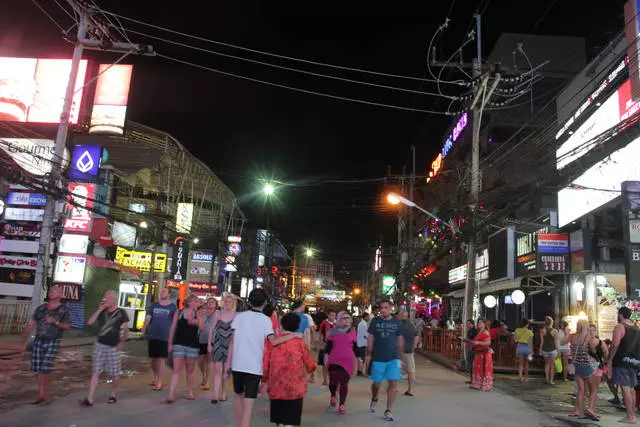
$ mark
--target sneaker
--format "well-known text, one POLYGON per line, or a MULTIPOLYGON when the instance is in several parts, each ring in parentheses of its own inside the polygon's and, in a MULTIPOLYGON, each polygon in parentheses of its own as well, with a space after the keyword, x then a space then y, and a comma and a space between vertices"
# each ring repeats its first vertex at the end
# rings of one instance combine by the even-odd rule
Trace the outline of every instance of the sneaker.
POLYGON ((341 415, 345 415, 346 414, 346 410, 344 405, 340 405, 338 409, 338 413, 341 415))
POLYGON ((372 399, 370 405, 369 410, 371 413, 375 413, 376 412, 378 399, 376 398, 374 399, 372 399))
POLYGON ((330 406, 332 407, 336 407, 337 403, 335 395, 334 397, 333 395, 330 399, 330 406))
POLYGON ((394 418, 392 412, 389 410, 385 410, 384 415, 384 417, 383 415, 385 421, 390 421, 390 422, 394 421, 394 418))

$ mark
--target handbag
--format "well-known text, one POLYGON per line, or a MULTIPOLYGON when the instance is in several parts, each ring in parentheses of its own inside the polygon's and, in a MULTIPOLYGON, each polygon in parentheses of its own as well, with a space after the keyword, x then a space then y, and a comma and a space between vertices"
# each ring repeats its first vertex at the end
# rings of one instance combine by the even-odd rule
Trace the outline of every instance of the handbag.
POLYGON ((555 362, 555 372, 559 374, 563 372, 563 366, 562 359, 558 358, 556 358, 554 364, 555 362))

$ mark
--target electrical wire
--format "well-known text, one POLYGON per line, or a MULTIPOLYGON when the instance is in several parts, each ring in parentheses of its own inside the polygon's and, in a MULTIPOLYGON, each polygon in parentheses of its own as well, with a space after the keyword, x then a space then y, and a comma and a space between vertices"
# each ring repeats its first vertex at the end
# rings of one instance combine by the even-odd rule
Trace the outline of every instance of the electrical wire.
POLYGON ((159 53, 156 56, 178 63, 200 69, 220 74, 227 76, 254 82, 270 86, 302 93, 330 98, 345 101, 386 108, 405 111, 443 115, 449 115, 448 113, 440 111, 434 111, 400 106, 359 99, 347 97, 309 90, 268 81, 258 79, 228 72, 220 70, 210 67, 194 63, 159 53))
POLYGON ((299 73, 316 77, 324 78, 351 83, 368 86, 428 96, 439 96, 450 99, 457 99, 457 97, 453 96, 404 88, 396 86, 386 85, 346 78, 308 71, 261 61, 224 53, 167 39, 134 30, 126 29, 128 32, 178 46, 223 57, 230 58, 278 69, 299 73))
POLYGON ((40 9, 43 14, 46 15, 49 20, 55 24, 62 33, 66 32, 64 27, 42 6, 41 6, 37 0, 32 0, 32 3, 39 9, 40 9))
MULTIPOLYGON (((101 12, 124 20, 148 27, 201 41, 226 47, 286 60, 324 67, 385 77, 418 81, 432 82, 435 83, 436 81, 432 79, 425 79, 417 77, 381 72, 359 68, 349 67, 321 62, 303 59, 245 47, 229 43, 217 41, 167 28, 131 18, 102 9, 97 9, 101 12)), ((467 86, 463 83, 455 82, 456 85, 467 86)))

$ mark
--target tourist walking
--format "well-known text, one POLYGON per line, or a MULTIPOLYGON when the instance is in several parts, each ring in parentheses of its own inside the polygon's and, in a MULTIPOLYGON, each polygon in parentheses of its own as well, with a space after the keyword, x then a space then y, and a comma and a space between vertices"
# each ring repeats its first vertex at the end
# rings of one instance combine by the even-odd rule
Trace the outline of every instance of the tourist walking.
POLYGON ((365 363, 367 347, 367 342, 368 332, 370 317, 369 313, 365 312, 357 326, 357 345, 358 369, 357 376, 364 376, 367 371, 367 367, 365 363))
POLYGON ((202 390, 209 390, 210 384, 211 362, 211 353, 208 348, 208 344, 210 332, 213 322, 214 317, 217 312, 218 304, 217 300, 213 296, 206 299, 206 304, 200 308, 199 323, 199 340, 200 346, 199 350, 198 363, 202 376, 202 380, 200 386, 202 390))
POLYGON ((381 383, 386 380, 388 384, 387 391, 387 405, 384 414, 384 419, 388 421, 394 421, 392 411, 397 392, 397 382, 401 377, 401 368, 400 353, 404 347, 403 328, 402 322, 392 316, 392 305, 390 301, 386 300, 380 303, 379 316, 371 320, 368 332, 367 365, 368 363, 372 381, 370 411, 375 412, 377 408, 378 397, 381 383))
POLYGON ((168 350, 173 361, 173 369, 168 396, 166 400, 167 405, 175 402, 175 392, 182 368, 186 367, 187 391, 186 400, 192 400, 196 399, 193 393, 195 364, 199 351, 199 323, 197 307, 198 299, 196 295, 190 294, 185 299, 185 305, 183 310, 175 312, 171 327, 169 334, 169 343, 168 350))
POLYGON ((631 314, 631 310, 627 307, 621 307, 618 312, 618 323, 615 327, 613 333, 611 346, 608 358, 608 369, 612 374, 612 382, 621 388, 627 416, 618 422, 629 424, 637 424, 637 419, 635 409, 635 402, 634 389, 638 384, 637 372, 635 367, 633 361, 640 361, 640 329, 630 320, 631 314))
POLYGON ((231 359, 230 348, 233 333, 232 322, 236 314, 237 298, 232 294, 224 292, 222 300, 223 306, 221 311, 216 312, 209 332, 208 341, 208 350, 211 358, 213 381, 212 396, 211 403, 216 404, 220 401, 227 401, 226 388, 226 382, 229 375, 231 359))
POLYGON ((270 343, 265 347, 262 381, 267 385, 267 390, 270 400, 270 421, 280 426, 299 426, 301 422, 303 406, 303 399, 307 391, 307 374, 316 369, 316 361, 311 358, 309 349, 303 338, 296 336, 295 331, 299 329, 301 317, 293 312, 282 317, 280 322, 282 331, 277 337, 286 337, 291 336, 290 340, 278 345, 270 343))
POLYGON ((474 352, 474 357, 472 383, 470 387, 474 389, 488 392, 493 390, 493 363, 492 359, 493 353, 491 349, 491 336, 489 331, 486 326, 487 322, 483 319, 479 319, 477 323, 478 334, 471 342, 474 352))
POLYGON ((591 338, 597 341, 597 343, 594 351, 590 349, 589 354, 591 362, 595 369, 594 375, 587 380, 586 388, 589 390, 589 400, 588 408, 585 412, 585 416, 593 421, 600 421, 596 414, 596 407, 599 387, 602 382, 608 354, 608 349, 600 339, 597 333, 597 328, 595 324, 591 324, 589 327, 589 334, 591 338))
POLYGON ((170 300, 171 294, 170 290, 166 288, 161 288, 158 301, 150 305, 146 312, 146 316, 142 330, 142 335, 148 338, 148 355, 151 360, 151 365, 153 373, 153 380, 151 384, 157 392, 162 389, 162 381, 168 355, 168 349, 169 333, 174 316, 179 308, 170 300))
POLYGON ((562 371, 563 378, 566 383, 568 381, 568 377, 570 349, 570 344, 562 344, 565 338, 571 334, 571 330, 570 329, 567 321, 564 320, 560 322, 560 327, 557 331, 556 339, 557 341, 558 357, 561 357, 563 370, 562 371))
POLYGON ((328 385, 328 371, 326 363, 325 347, 327 338, 331 329, 335 326, 336 322, 336 311, 330 308, 327 312, 327 318, 321 322, 318 328, 318 355, 317 364, 322 367, 323 381, 322 385, 328 385))
POLYGON ((352 325, 352 318, 346 311, 338 312, 336 326, 330 331, 327 341, 325 351, 328 357, 328 368, 330 379, 329 385, 330 395, 330 407, 336 407, 336 394, 339 388, 338 413, 342 415, 346 413, 345 405, 348 393, 348 384, 350 379, 353 374, 356 363, 357 341, 357 335, 352 325))
POLYGON ((522 319, 521 326, 514 331, 514 337, 516 345, 516 357, 517 361, 519 378, 520 382, 524 382, 528 380, 529 368, 529 363, 532 357, 533 339, 534 334, 529 327, 530 324, 528 319, 522 319))
POLYGON ((71 329, 71 310, 61 303, 62 289, 55 284, 48 289, 48 301, 37 308, 34 313, 31 320, 24 329, 24 344, 26 349, 32 333, 35 329, 34 338, 31 351, 32 353, 31 370, 37 374, 38 388, 38 396, 30 403, 35 404, 48 403, 51 399, 51 377, 54 370, 54 363, 60 347, 60 342, 63 332, 71 329))
POLYGON ((299 300, 292 303, 291 310, 294 314, 298 316, 300 320, 298 328, 295 332, 302 334, 305 342, 310 349, 311 346, 311 328, 312 326, 309 321, 309 317, 304 313, 306 308, 304 302, 299 300))
POLYGON ((576 332, 570 335, 564 339, 563 344, 570 343, 572 351, 572 363, 575 368, 575 378, 577 386, 575 410, 568 417, 574 417, 581 418, 587 415, 591 418, 597 418, 596 415, 589 410, 585 410, 585 391, 589 384, 589 380, 595 373, 597 368, 589 354, 590 352, 595 353, 597 345, 599 341, 590 335, 589 324, 585 318, 578 321, 576 332))
MULTIPOLYGON (((257 397, 263 372, 263 358, 266 338, 272 344, 276 345, 271 321, 262 311, 267 303, 268 295, 262 288, 256 288, 250 292, 248 299, 251 309, 236 315, 233 319, 231 326, 234 332, 231 338, 231 351, 230 355, 235 397, 233 403, 236 427, 250 427, 254 404, 257 397)), ((301 336, 294 334, 288 334, 279 339, 279 344, 301 336)))
POLYGON ((412 322, 409 319, 409 313, 405 310, 401 310, 398 314, 398 319, 403 322, 403 330, 404 346, 402 354, 402 363, 403 369, 407 376, 408 387, 404 394, 406 396, 413 396, 413 384, 415 380, 415 359, 414 354, 415 348, 419 345, 420 337, 412 322))
POLYGON ((548 316, 545 319, 545 325, 540 331, 540 342, 539 353, 544 358, 545 366, 545 383, 552 385, 555 385, 555 361, 558 355, 557 346, 557 331, 553 328, 554 322, 552 317, 548 316))
POLYGON ((88 394, 80 403, 85 406, 92 406, 94 402, 94 395, 102 372, 106 372, 110 376, 111 384, 111 391, 108 398, 107 403, 112 404, 118 402, 116 397, 118 379, 121 369, 121 360, 120 351, 123 347, 123 343, 127 340, 129 329, 129 318, 125 311, 117 306, 118 293, 111 290, 106 292, 97 310, 87 321, 87 325, 92 326, 97 320, 99 327, 97 340, 94 344, 92 362, 93 369, 88 394))

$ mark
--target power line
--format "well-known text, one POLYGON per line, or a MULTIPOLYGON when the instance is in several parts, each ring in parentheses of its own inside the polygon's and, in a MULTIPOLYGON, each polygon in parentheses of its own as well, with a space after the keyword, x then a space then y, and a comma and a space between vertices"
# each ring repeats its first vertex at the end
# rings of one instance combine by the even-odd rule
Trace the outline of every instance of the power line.
POLYGON ((416 94, 428 96, 434 96, 443 97, 449 99, 458 99, 458 97, 435 93, 416 90, 394 86, 386 85, 346 78, 303 70, 285 66, 270 63, 215 51, 171 40, 129 29, 124 29, 131 33, 150 38, 167 43, 215 55, 239 60, 247 62, 284 70, 308 75, 351 83, 368 86, 416 94))
POLYGON ((66 33, 66 31, 64 27, 42 6, 41 6, 37 0, 32 0, 32 2, 36 7, 42 11, 42 13, 46 15, 50 21, 54 23, 60 30, 62 33, 66 33))
POLYGON ((158 53, 156 56, 179 63, 204 70, 232 77, 280 88, 302 93, 330 98, 345 101, 380 107, 388 108, 397 110, 424 113, 443 115, 452 115, 446 112, 419 109, 369 101, 319 92, 281 84, 227 72, 176 58, 166 55, 158 53))
MULTIPOLYGON (((217 41, 167 28, 131 18, 102 9, 98 9, 103 13, 128 21, 167 32, 205 42, 218 45, 245 51, 257 54, 264 55, 286 60, 347 71, 358 72, 372 75, 395 78, 436 83, 437 80, 396 74, 380 72, 366 69, 342 66, 322 62, 303 59, 245 47, 229 43, 217 41)), ((447 82, 462 86, 467 86, 466 82, 447 82)))

